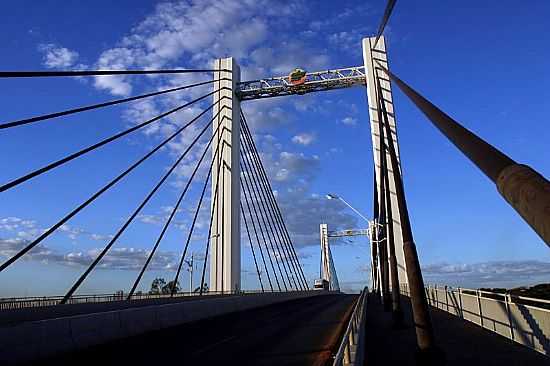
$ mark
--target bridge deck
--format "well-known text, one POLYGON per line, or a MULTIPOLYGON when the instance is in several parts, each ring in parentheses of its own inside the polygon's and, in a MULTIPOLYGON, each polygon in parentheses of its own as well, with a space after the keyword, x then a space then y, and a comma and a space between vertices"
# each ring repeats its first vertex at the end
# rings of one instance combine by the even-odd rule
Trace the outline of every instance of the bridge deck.
MULTIPOLYGON (((494 333, 443 311, 432 308, 431 314, 438 343, 441 348, 446 354, 447 366, 460 365, 491 365, 546 366, 550 365, 550 358, 545 356, 494 333)), ((415 330, 411 327, 401 330, 391 330, 391 313, 384 311, 378 299, 371 293, 367 309, 366 358, 369 365, 414 365, 414 354, 416 345, 415 330)), ((403 305, 405 318, 408 325, 412 324, 409 298, 403 297, 403 305)))
POLYGON ((349 295, 326 295, 317 297, 290 301, 241 313, 235 313, 122 340, 105 345, 93 347, 80 352, 49 360, 57 365, 73 365, 75 360, 84 360, 91 364, 104 364, 106 360, 111 364, 145 365, 171 363, 179 360, 185 364, 217 365, 229 364, 274 365, 325 365, 335 349, 357 296, 349 295))

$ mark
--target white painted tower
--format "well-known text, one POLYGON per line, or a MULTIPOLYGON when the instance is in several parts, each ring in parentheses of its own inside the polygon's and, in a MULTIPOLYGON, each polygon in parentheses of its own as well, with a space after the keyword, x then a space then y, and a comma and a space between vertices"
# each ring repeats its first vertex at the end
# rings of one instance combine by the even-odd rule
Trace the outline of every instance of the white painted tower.
POLYGON ((240 232, 240 185, 239 181, 240 173, 239 161, 240 157, 240 102, 236 95, 237 84, 240 80, 240 69, 232 57, 215 60, 215 69, 222 70, 214 73, 214 79, 219 81, 214 82, 214 90, 222 89, 214 94, 213 102, 217 103, 213 109, 214 116, 218 115, 213 124, 213 132, 221 124, 212 143, 214 153, 219 142, 219 146, 217 156, 213 156, 214 162, 212 168, 212 207, 214 211, 212 225, 210 260, 210 291, 239 291, 241 287, 241 255, 240 232), (218 169, 220 169, 219 178, 218 183, 218 169))
POLYGON ((321 278, 328 281, 329 285, 329 290, 336 291, 340 290, 337 276, 330 248, 328 232, 328 224, 320 224, 320 230, 321 252, 321 278))
MULTIPOLYGON (((388 114, 389 126, 391 131, 396 153, 400 163, 398 143, 392 93, 390 79, 378 65, 379 62, 385 69, 389 69, 384 36, 381 36, 375 48, 374 44, 376 37, 372 37, 364 38, 362 43, 363 47, 363 54, 367 85, 369 112, 372 136, 373 156, 376 168, 376 178, 379 196, 378 199, 379 204, 385 204, 381 196, 380 182, 381 184, 379 153, 380 153, 379 136, 378 90, 376 80, 379 79, 386 110, 388 114)), ((393 230, 395 238, 395 249, 398 271, 399 283, 407 283, 407 277, 403 251, 403 244, 399 211, 393 177, 394 168, 391 163, 389 152, 387 152, 387 166, 389 177, 389 190, 391 193, 391 202, 393 217, 393 223, 387 223, 387 230, 393 230)), ((389 143, 386 136, 386 144, 389 143)), ((401 170, 400 166, 396 168, 401 170)), ((387 243, 386 239, 383 243, 387 243)))

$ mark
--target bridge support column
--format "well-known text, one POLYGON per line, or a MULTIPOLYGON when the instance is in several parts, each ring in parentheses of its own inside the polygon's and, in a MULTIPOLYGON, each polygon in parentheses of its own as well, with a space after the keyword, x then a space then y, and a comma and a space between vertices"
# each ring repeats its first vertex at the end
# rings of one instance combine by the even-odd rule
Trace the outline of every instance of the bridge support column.
MULTIPOLYGON (((445 365, 444 354, 436 343, 423 281, 421 270, 410 224, 404 190, 396 139, 394 110, 391 103, 391 93, 389 76, 382 68, 388 69, 383 37, 377 48, 365 52, 365 67, 369 61, 372 72, 367 73, 373 76, 373 83, 369 83, 369 89, 375 83, 373 93, 369 93, 369 106, 371 110, 371 123, 373 116, 383 118, 376 133, 373 129, 373 135, 385 132, 380 139, 387 147, 387 151, 380 155, 386 157, 388 165, 384 167, 391 178, 388 193, 392 196, 391 207, 397 207, 392 213, 399 212, 399 236, 395 238, 396 247, 398 242, 404 243, 401 247, 396 249, 397 262, 404 260, 407 282, 409 284, 413 321, 417 338, 417 365, 445 365), (380 113, 373 113, 370 103, 371 95, 380 97, 380 113), (382 51, 376 50, 382 46, 382 51), (380 89, 376 89, 377 85, 380 89)), ((374 43, 374 38, 364 40, 364 50, 374 43)), ((395 220, 390 225, 395 229, 396 225, 395 220)))
POLYGON ((328 250, 328 224, 320 224, 321 258, 321 269, 320 274, 322 279, 326 280, 330 283, 331 282, 330 275, 329 255, 328 250))
POLYGON ((213 156, 214 162, 212 166, 212 203, 213 214, 210 259, 210 291, 239 291, 241 287, 241 255, 240 232, 240 170, 239 166, 240 152, 240 103, 236 94, 237 84, 240 80, 240 69, 232 57, 215 60, 215 69, 222 70, 214 73, 214 78, 219 81, 214 83, 214 90, 221 89, 214 96, 214 103, 218 102, 213 109, 213 114, 218 117, 214 120, 213 130, 216 135, 212 141, 213 153, 219 145, 217 156, 213 156), (221 128, 216 130, 219 123, 221 128))
POLYGON ((321 224, 319 227, 319 233, 321 237, 321 278, 328 281, 330 287, 332 282, 330 270, 330 258, 328 250, 328 224, 321 224))
POLYGON ((321 253, 321 278, 329 282, 329 290, 336 291, 340 291, 339 283, 335 269, 331 251, 330 249, 328 231, 328 224, 320 224, 321 253))
MULTIPOLYGON (((388 151, 386 151, 390 198, 393 222, 386 224, 387 230, 393 230, 395 247, 395 254, 398 270, 398 279, 400 283, 407 283, 406 267, 403 250, 403 243, 398 203, 395 193, 395 186, 393 177, 394 173, 394 169, 400 170, 399 149, 397 141, 397 135, 392 93, 390 80, 386 77, 384 73, 377 73, 377 66, 376 62, 380 62, 384 67, 388 68, 388 62, 384 36, 381 36, 376 46, 374 46, 376 37, 363 38, 363 55, 366 75, 369 110, 373 151, 373 156, 375 164, 375 174, 377 187, 376 191, 378 195, 377 199, 378 205, 385 205, 384 193, 382 189, 383 181, 384 177, 380 174, 381 161, 380 146, 380 123, 379 118, 380 114, 379 107, 379 93, 377 85, 377 78, 382 89, 380 92, 383 98, 383 102, 388 113, 388 120, 393 139, 394 146, 398 157, 399 166, 394 167, 391 162, 388 151)), ((385 253, 390 253, 389 248, 385 248, 385 253)), ((381 223, 385 221, 385 217, 380 218, 381 223)), ((388 241, 384 239, 383 243, 387 245, 388 241)), ((386 135, 385 140, 387 145, 388 140, 386 135)), ((391 286, 391 276, 389 283, 391 286)))

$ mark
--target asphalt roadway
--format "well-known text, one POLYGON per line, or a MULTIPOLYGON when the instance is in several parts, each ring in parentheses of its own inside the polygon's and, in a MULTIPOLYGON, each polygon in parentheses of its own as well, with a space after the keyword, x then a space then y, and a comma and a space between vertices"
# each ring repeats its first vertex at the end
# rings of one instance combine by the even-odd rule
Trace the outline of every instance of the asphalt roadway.
POLYGON ((78 364, 112 365, 158 365, 162 364, 181 365, 331 365, 333 355, 338 347, 338 341, 346 326, 357 296, 331 294, 285 302, 244 312, 230 314, 149 333, 45 360, 33 364, 73 365, 78 364))

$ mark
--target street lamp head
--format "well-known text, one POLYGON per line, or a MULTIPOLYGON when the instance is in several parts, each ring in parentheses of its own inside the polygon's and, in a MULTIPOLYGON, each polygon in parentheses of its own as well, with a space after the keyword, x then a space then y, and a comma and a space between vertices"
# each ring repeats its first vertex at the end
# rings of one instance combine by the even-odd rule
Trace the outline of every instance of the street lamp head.
POLYGON ((330 200, 331 199, 339 199, 339 197, 337 195, 329 193, 330 194, 326 194, 326 198, 330 200))

